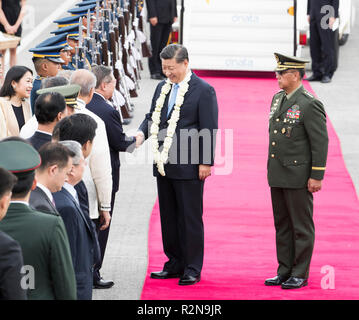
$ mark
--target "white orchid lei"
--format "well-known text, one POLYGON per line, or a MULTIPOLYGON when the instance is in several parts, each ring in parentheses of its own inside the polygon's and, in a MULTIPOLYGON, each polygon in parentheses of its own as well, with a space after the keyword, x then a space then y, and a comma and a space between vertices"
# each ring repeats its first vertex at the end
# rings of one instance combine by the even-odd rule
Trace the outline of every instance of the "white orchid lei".
POLYGON ((159 126, 161 119, 161 112, 167 95, 171 89, 171 83, 169 79, 167 79, 161 90, 160 95, 156 102, 156 106, 154 111, 152 115, 152 123, 150 131, 152 140, 152 146, 154 157, 154 162, 156 163, 159 173, 163 176, 165 176, 164 164, 167 163, 168 159, 169 150, 172 144, 173 140, 173 136, 175 133, 178 121, 180 117, 180 110, 182 105, 184 101, 184 96, 188 90, 189 86, 188 82, 190 81, 191 76, 191 72, 188 72, 184 80, 180 85, 178 90, 174 107, 171 117, 168 121, 167 135, 165 139, 163 144, 163 148, 161 152, 159 150, 159 143, 158 138, 159 130, 159 126))

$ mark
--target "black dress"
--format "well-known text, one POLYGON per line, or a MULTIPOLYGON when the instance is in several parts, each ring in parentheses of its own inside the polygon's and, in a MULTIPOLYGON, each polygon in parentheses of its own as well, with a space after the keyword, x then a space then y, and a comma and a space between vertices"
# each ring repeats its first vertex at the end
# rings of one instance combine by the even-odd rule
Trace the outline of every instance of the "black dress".
POLYGON ((21 129, 25 123, 24 115, 23 111, 23 107, 22 105, 19 107, 12 105, 13 110, 15 114, 18 123, 19 129, 20 131, 21 129))
MULTIPOLYGON (((20 14, 21 10, 21 0, 2 0, 2 9, 10 25, 14 25, 16 22, 20 14)), ((16 33, 15 34, 16 36, 21 37, 22 30, 22 26, 20 25, 16 33)), ((4 26, 0 23, 0 31, 6 33, 4 26)))

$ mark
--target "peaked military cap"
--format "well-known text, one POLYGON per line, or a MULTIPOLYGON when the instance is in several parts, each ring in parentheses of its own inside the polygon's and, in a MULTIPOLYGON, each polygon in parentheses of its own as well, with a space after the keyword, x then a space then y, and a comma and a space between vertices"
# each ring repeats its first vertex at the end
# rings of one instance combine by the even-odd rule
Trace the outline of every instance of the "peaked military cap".
POLYGON ((59 19, 55 20, 54 23, 58 24, 58 28, 62 28, 63 27, 75 25, 79 23, 79 20, 80 16, 68 16, 70 17, 66 17, 59 19))
POLYGON ((0 155, 1 153, 0 162, 0 166, 9 171, 15 174, 25 174, 30 173, 36 169, 41 165, 41 159, 39 153, 29 144, 25 142, 19 141, 0 141, 0 155))
POLYGON ((89 9, 92 14, 94 12, 96 7, 96 3, 85 6, 82 6, 68 10, 68 12, 72 14, 72 15, 83 16, 87 15, 89 9))
MULTIPOLYGON (((81 2, 77 3, 76 2, 76 6, 81 7, 90 5, 94 4, 96 5, 97 0, 88 0, 86 1, 81 2)), ((101 5, 103 1, 104 0, 98 0, 99 4, 101 5)))
POLYGON ((60 57, 60 52, 63 47, 62 45, 56 45, 58 46, 53 46, 37 47, 29 49, 29 51, 33 53, 33 58, 44 58, 56 63, 64 63, 64 62, 60 57))
POLYGON ((72 84, 72 85, 59 86, 42 89, 36 91, 37 94, 40 95, 44 93, 53 92, 57 92, 64 96, 67 105, 74 108, 78 109, 77 103, 77 99, 79 92, 81 88, 80 86, 76 84, 72 84))
POLYGON ((57 35, 49 38, 45 40, 36 46, 37 47, 56 46, 62 46, 62 49, 59 51, 66 50, 70 50, 73 48, 69 46, 67 42, 67 35, 66 33, 62 33, 62 34, 57 35))
POLYGON ((308 60, 304 60, 296 57, 291 56, 287 56, 279 53, 274 53, 275 57, 277 61, 277 66, 275 70, 276 71, 283 71, 289 69, 303 69, 305 68, 305 64, 310 62, 308 60))
MULTIPOLYGON (((57 35, 62 34, 66 34, 67 38, 78 40, 79 34, 79 23, 77 23, 77 24, 60 28, 50 33, 57 35)), ((83 26, 83 30, 87 30, 87 28, 83 26)))

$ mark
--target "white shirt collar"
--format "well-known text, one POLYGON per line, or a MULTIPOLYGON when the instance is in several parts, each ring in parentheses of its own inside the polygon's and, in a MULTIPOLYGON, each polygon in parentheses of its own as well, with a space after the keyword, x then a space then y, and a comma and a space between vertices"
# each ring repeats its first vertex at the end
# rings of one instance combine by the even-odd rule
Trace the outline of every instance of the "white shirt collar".
POLYGON ((50 200, 52 203, 53 201, 53 197, 51 191, 45 186, 38 182, 37 183, 37 187, 39 187, 47 196, 50 200))
POLYGON ((94 93, 98 95, 101 97, 107 102, 109 101, 101 94, 97 92, 94 93))
POLYGON ((40 130, 36 130, 37 132, 49 135, 49 136, 53 136, 52 135, 51 133, 40 130))
POLYGON ((77 104, 80 109, 82 109, 86 107, 86 104, 84 100, 83 102, 83 100, 78 98, 77 100, 77 104))
POLYGON ((71 194, 71 195, 78 203, 78 197, 76 189, 72 185, 67 182, 66 181, 63 187, 71 194))
POLYGON ((28 206, 29 206, 29 203, 25 201, 10 201, 10 203, 17 204, 24 204, 28 206))
MULTIPOLYGON (((192 76, 192 72, 191 69, 189 69, 186 74, 185 78, 180 82, 177 84, 180 86, 184 84, 187 77, 187 76, 191 77, 192 76)), ((172 90, 173 88, 175 86, 172 86, 172 90)), ((175 84, 173 83, 171 82, 171 84, 175 84)))

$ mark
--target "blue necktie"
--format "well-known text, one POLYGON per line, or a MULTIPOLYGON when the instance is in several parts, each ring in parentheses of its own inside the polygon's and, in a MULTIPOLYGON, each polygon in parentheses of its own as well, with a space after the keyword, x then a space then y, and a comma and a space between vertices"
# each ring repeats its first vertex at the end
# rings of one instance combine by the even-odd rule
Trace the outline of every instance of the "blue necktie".
POLYGON ((179 86, 178 84, 174 84, 173 90, 171 95, 170 100, 168 104, 168 108, 167 117, 168 117, 175 104, 177 93, 179 86))

